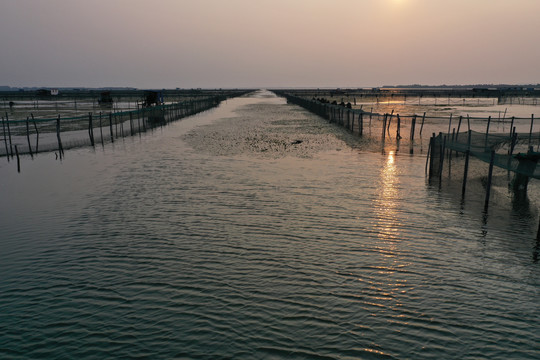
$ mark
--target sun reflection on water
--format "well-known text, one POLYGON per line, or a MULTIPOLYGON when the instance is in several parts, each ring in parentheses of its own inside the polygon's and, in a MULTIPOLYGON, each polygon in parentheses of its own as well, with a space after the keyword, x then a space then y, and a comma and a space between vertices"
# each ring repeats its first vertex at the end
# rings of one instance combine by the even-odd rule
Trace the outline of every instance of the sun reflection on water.
POLYGON ((399 184, 398 171, 395 162, 395 155, 394 151, 390 151, 387 156, 386 161, 381 171, 378 197, 375 201, 375 206, 377 214, 377 227, 379 230, 379 237, 388 240, 394 240, 397 236, 399 232, 399 220, 397 212, 397 206, 399 198, 399 184))

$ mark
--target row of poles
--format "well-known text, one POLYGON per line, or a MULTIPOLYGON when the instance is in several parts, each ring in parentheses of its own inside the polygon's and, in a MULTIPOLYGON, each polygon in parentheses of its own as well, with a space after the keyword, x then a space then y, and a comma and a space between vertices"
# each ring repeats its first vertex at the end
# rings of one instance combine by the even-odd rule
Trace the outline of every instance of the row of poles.
MULTIPOLYGON (((374 115, 379 119, 382 115, 382 129, 381 138, 383 145, 387 135, 390 136, 390 128, 393 118, 396 117, 396 140, 401 140, 401 118, 399 114, 387 113, 383 115, 365 112, 360 109, 353 109, 339 105, 322 102, 315 99, 308 99, 277 91, 278 95, 286 98, 288 102, 298 105, 326 119, 330 122, 343 126, 354 133, 355 125, 359 136, 363 136, 364 118, 369 117, 369 127, 374 115)), ((429 168, 429 178, 438 177, 440 187, 442 183, 442 174, 445 152, 451 161, 451 151, 446 147, 447 135, 442 133, 437 134, 433 133, 430 139, 426 161, 426 174, 429 168)), ((467 145, 464 153, 465 159, 463 179, 462 183, 461 202, 465 199, 471 152, 471 144, 472 132, 470 128, 470 118, 467 116, 468 134, 467 145)), ((490 157, 484 203, 484 212, 487 213, 490 200, 494 165, 496 154, 494 150, 490 148, 490 157)), ((409 139, 410 141, 410 152, 412 155, 416 128, 419 116, 412 115, 409 139)), ((511 144, 509 154, 511 156, 517 141, 517 135, 514 123, 515 118, 512 116, 510 127, 511 144)), ((459 133, 464 117, 460 116, 458 122, 458 130, 453 129, 451 140, 457 142, 459 133)), ((488 148, 487 140, 491 122, 491 116, 487 121, 484 147, 488 148)), ((421 121, 419 133, 421 137, 426 116, 425 112, 421 117, 421 121)), ((529 146, 531 142, 534 119, 532 114, 529 135, 529 146)), ((448 135, 449 138, 452 119, 450 115, 448 135)), ((537 238, 540 242, 540 221, 537 238)))
MULTIPOLYGON (((134 111, 104 114, 100 113, 97 118, 90 112, 87 118, 88 142, 93 148, 99 140, 103 146, 106 141, 114 144, 115 138, 135 135, 157 126, 162 126, 169 122, 209 109, 218 105, 226 97, 217 96, 209 98, 139 109, 134 111), (108 128, 108 140, 104 134, 103 128, 108 128), (99 139, 97 142, 95 133, 99 128, 99 139), (125 130, 124 125, 129 122, 129 131, 125 130)), ((61 136, 62 130, 62 120, 59 114, 55 120, 43 120, 35 119, 33 114, 25 120, 27 147, 26 151, 21 151, 20 144, 14 144, 11 124, 23 121, 10 121, 7 112, 2 120, 3 137, 6 155, 8 162, 16 157, 18 173, 20 170, 20 154, 27 153, 32 157, 40 151, 39 144, 39 138, 40 132, 37 123, 50 123, 54 121, 56 135, 58 156, 62 159, 64 155, 64 147, 61 136), (32 122, 35 132, 35 147, 32 146, 30 124, 32 122)), ((78 126, 84 120, 78 117, 78 126)))
MULTIPOLYGON (((430 179, 437 176, 439 180, 439 186, 441 188, 443 167, 445 156, 451 161, 452 151, 459 152, 454 148, 447 146, 447 135, 440 133, 437 136, 434 132, 430 139, 426 164, 426 171, 430 179)), ((512 188, 516 197, 523 198, 526 194, 529 178, 528 174, 532 173, 536 167, 536 160, 520 159, 513 181, 512 188)), ((484 213, 487 214, 490 200, 494 167, 497 154, 493 148, 489 148, 489 161, 488 172, 485 186, 486 190, 484 200, 484 213)), ((471 148, 472 131, 468 129, 468 135, 466 148, 462 151, 465 157, 461 192, 461 203, 465 201, 470 158, 472 153, 471 148)), ((511 136, 508 154, 508 164, 510 163, 517 141, 517 135, 514 128, 511 136)), ((540 247, 540 220, 539 222, 536 239, 540 247)), ((533 151, 532 146, 529 146, 529 154, 533 151)), ((449 140, 452 142, 458 140, 453 137, 449 140)))
MULTIPOLYGON (((369 127, 371 128, 373 117, 382 118, 382 131, 381 138, 384 144, 386 138, 390 136, 390 129, 394 116, 396 119, 396 137, 397 141, 402 139, 401 131, 402 119, 399 114, 394 114, 394 112, 384 114, 384 115, 376 113, 363 111, 362 109, 353 109, 347 106, 337 105, 320 101, 315 99, 308 99, 292 95, 285 92, 276 91, 277 94, 286 98, 288 102, 301 106, 309 111, 322 117, 330 122, 344 127, 354 133, 356 129, 359 136, 363 136, 365 123, 369 122, 369 127)), ((419 118, 421 119, 419 134, 422 137, 422 133, 426 114, 424 113, 422 117, 416 115, 412 116, 409 138, 410 150, 411 155, 414 151, 414 141, 417 122, 419 118)))

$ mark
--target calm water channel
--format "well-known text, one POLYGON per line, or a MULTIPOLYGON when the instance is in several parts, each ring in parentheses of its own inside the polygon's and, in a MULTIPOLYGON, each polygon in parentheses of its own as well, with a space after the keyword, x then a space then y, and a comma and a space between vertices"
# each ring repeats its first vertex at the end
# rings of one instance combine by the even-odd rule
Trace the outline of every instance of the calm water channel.
POLYGON ((263 90, 250 96, 226 101, 221 107, 103 148, 70 150, 61 163, 51 152, 24 161, 19 175, 14 162, 0 161, 0 358, 97 359, 111 358, 200 359, 540 359, 540 268, 536 238, 538 211, 535 206, 514 205, 503 196, 494 199, 487 217, 482 212, 482 186, 470 184, 471 198, 463 205, 451 186, 442 189, 427 182, 424 175, 425 155, 378 150, 369 140, 349 146, 353 139, 341 130, 263 90))

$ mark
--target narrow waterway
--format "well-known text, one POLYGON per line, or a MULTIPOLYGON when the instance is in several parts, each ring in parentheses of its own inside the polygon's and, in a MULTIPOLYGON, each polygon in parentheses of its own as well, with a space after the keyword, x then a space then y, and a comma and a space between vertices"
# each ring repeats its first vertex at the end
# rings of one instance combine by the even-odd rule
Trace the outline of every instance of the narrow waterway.
POLYGON ((260 91, 248 96, 228 100, 217 108, 138 136, 102 147, 70 150, 61 163, 50 152, 24 162, 23 172, 17 173, 14 162, 0 161, 0 358, 102 358, 299 359, 537 359, 540 353, 540 268, 536 238, 538 211, 534 206, 512 204, 505 196, 494 197, 488 215, 483 214, 482 182, 470 183, 470 198, 462 205, 452 186, 442 189, 425 181, 425 155, 383 151, 369 140, 362 140, 268 92, 260 91))

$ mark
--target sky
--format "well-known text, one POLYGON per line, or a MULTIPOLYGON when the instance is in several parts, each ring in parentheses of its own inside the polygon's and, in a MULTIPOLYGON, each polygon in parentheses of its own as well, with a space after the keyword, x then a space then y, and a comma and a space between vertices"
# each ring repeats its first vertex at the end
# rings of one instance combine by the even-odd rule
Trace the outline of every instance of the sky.
POLYGON ((540 0, 143 0, 0 0, 0 85, 15 86, 77 87, 198 88, 354 87, 415 84, 433 85, 476 84, 540 84, 540 0))

